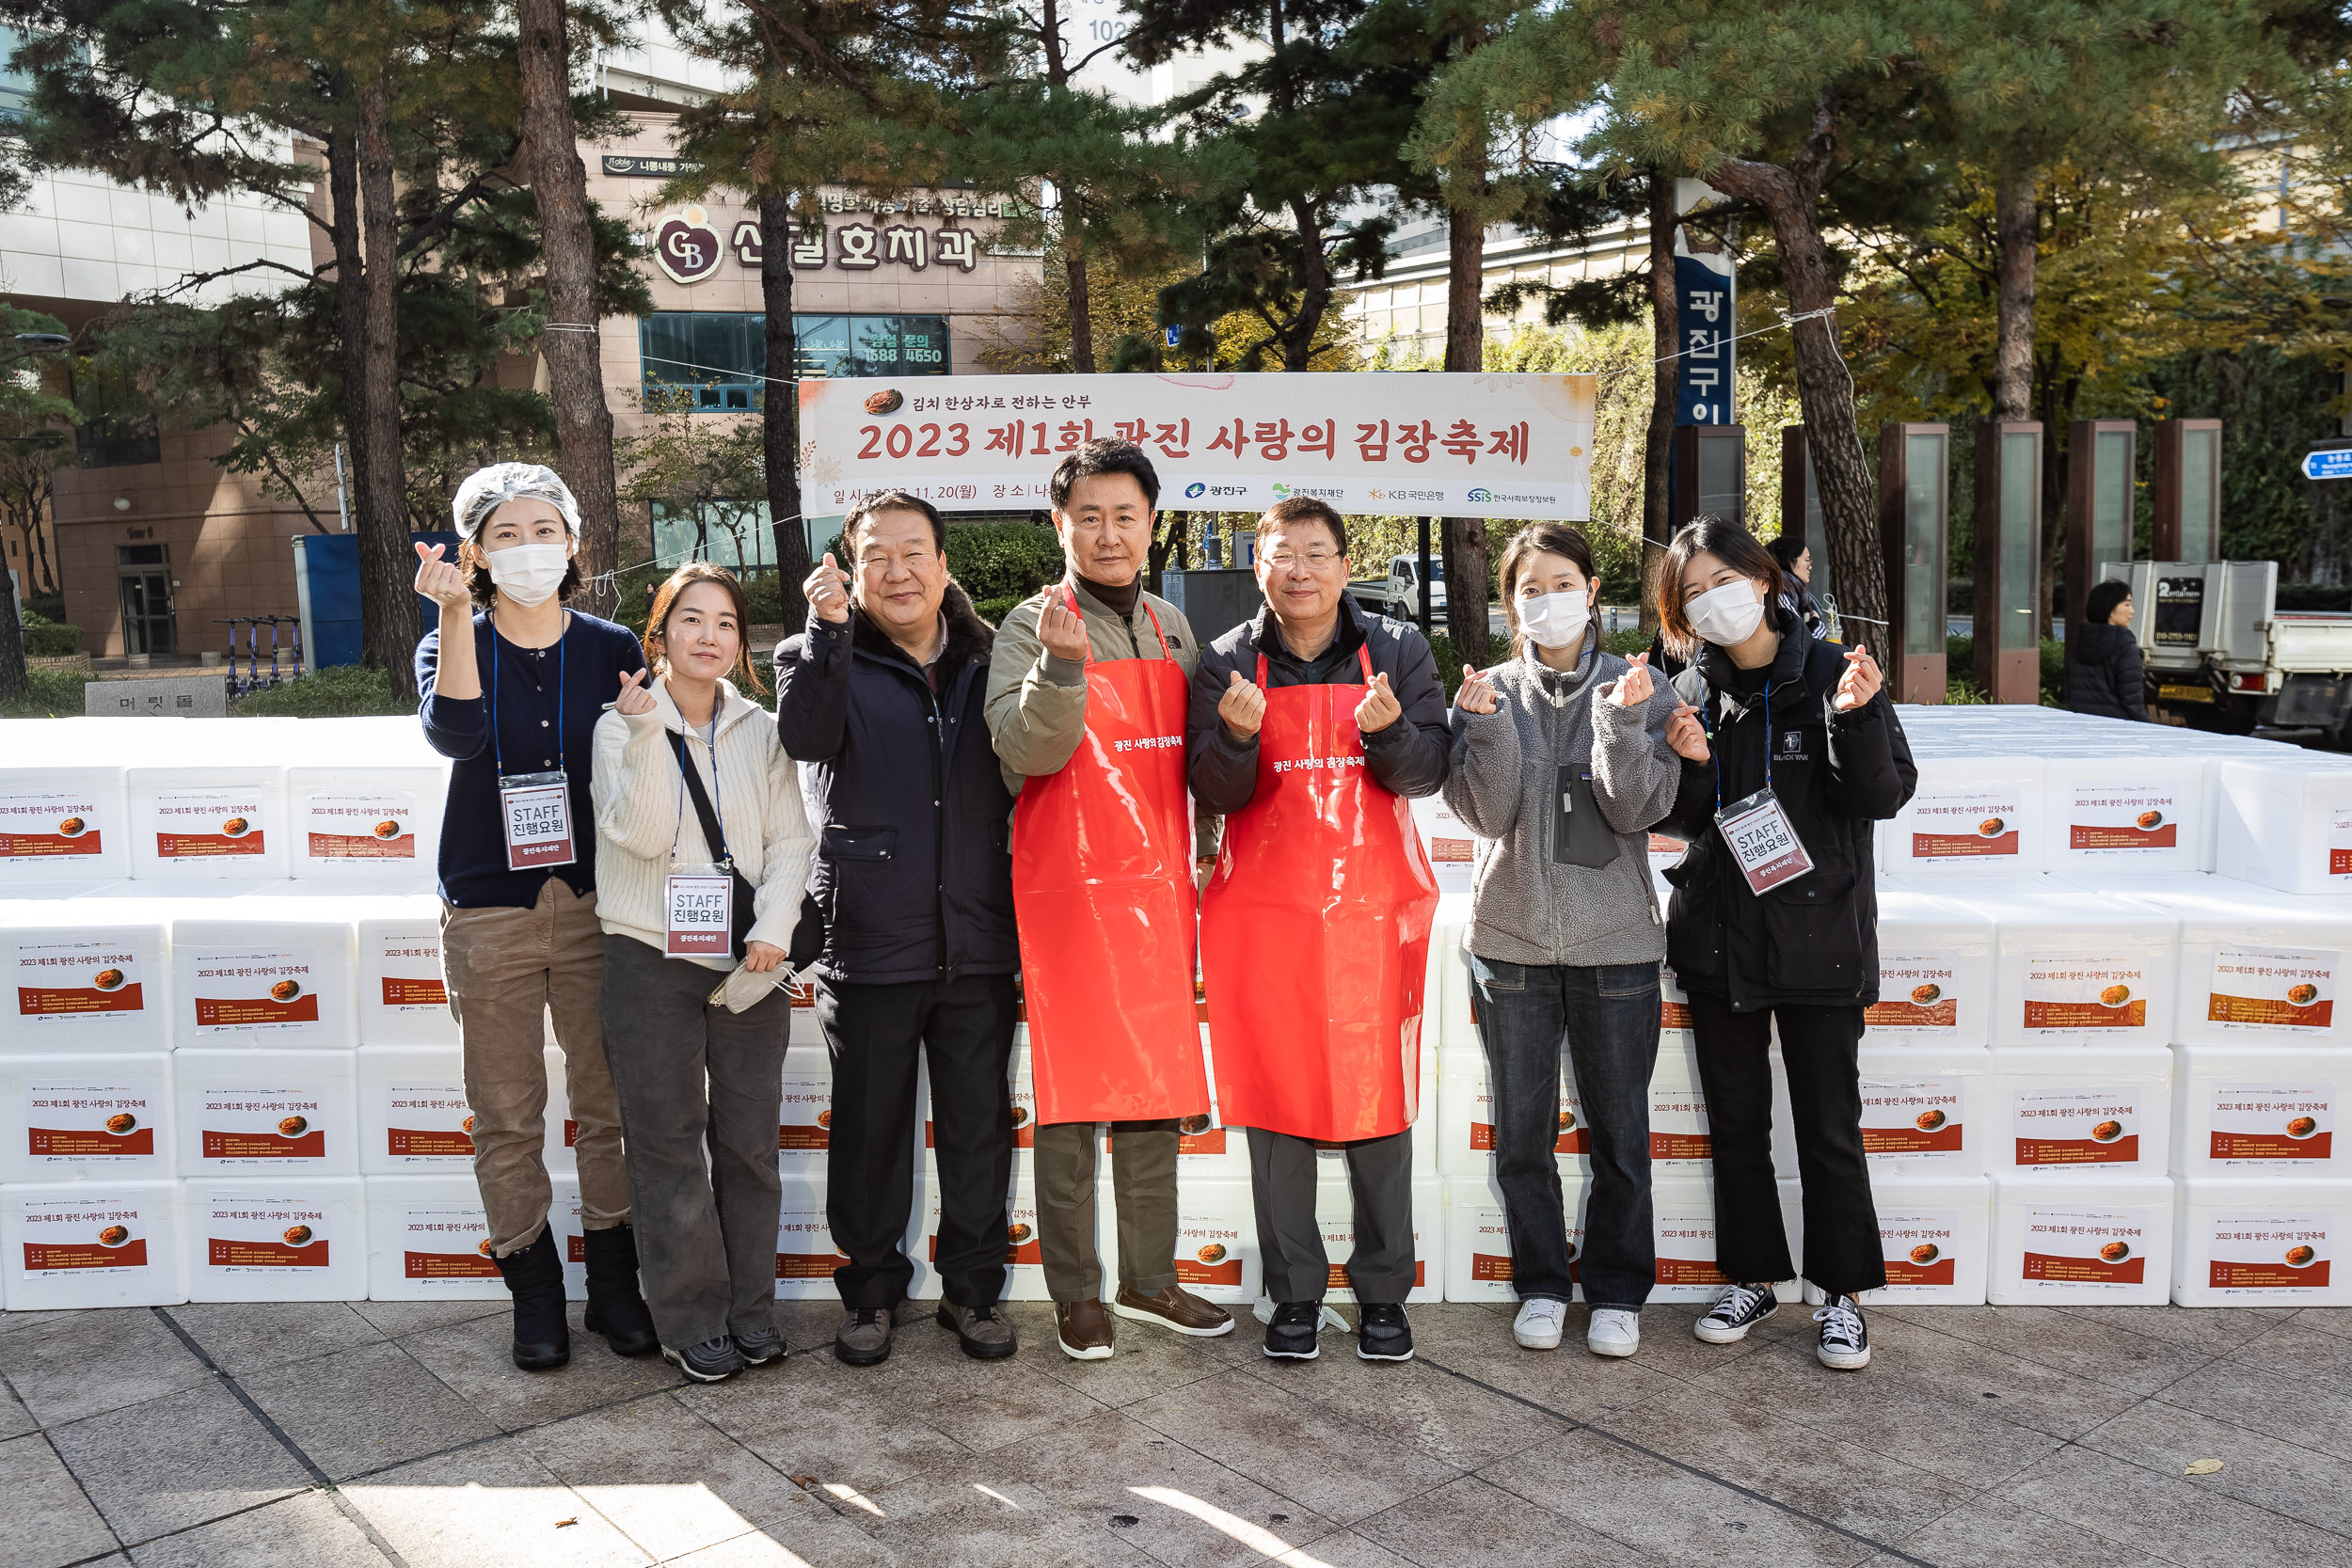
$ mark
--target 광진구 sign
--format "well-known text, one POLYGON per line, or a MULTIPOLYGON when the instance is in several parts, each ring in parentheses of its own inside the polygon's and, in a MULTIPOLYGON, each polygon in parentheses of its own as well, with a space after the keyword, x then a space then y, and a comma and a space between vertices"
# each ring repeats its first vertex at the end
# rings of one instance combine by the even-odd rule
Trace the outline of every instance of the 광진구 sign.
POLYGON ((945 510, 1014 510, 1047 506, 1047 481, 1059 459, 1091 438, 1124 438, 1141 444, 1160 472, 1162 507, 1250 511, 1293 495, 1317 496, 1343 514, 1588 519, 1597 390, 1593 374, 1375 373, 1318 372, 941 377, 808 379, 800 383, 803 493, 810 515, 841 515, 862 495, 883 488, 905 488, 945 510))

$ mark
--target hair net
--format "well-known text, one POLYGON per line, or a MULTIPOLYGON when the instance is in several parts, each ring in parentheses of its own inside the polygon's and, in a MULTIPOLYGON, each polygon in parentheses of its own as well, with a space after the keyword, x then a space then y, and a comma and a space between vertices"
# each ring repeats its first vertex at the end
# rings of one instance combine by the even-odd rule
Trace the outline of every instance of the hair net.
POLYGON ((452 505, 455 528, 462 539, 473 540, 495 511, 504 502, 523 499, 540 499, 553 505, 561 513, 569 534, 577 538, 581 527, 578 503, 563 479, 551 468, 539 465, 511 462, 485 467, 468 476, 460 484, 452 505))

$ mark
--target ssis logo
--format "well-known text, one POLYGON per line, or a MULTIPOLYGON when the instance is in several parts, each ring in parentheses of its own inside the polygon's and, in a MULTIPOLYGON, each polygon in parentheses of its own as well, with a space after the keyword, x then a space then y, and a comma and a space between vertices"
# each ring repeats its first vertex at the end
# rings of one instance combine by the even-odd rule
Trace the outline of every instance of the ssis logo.
POLYGON ((1184 492, 1185 499, 1199 499, 1206 493, 1207 487, 1205 483, 1200 482, 1195 482, 1187 486, 1184 492))
POLYGON ((1469 491, 1466 498, 1469 502, 1481 503, 1491 502, 1494 499, 1492 492, 1483 487, 1477 487, 1469 491))

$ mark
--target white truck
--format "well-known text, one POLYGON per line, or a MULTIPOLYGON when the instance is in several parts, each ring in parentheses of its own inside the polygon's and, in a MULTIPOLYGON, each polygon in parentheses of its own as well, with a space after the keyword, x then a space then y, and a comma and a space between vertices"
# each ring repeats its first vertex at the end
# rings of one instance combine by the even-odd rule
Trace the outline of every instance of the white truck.
POLYGON ((2338 748, 2352 749, 2352 613, 2277 610, 2278 563, 2247 562, 2102 563, 2102 579, 2128 582, 2135 609, 2133 626, 2145 664, 2149 700, 2199 729, 2243 734, 2258 726, 2323 730, 2338 748))

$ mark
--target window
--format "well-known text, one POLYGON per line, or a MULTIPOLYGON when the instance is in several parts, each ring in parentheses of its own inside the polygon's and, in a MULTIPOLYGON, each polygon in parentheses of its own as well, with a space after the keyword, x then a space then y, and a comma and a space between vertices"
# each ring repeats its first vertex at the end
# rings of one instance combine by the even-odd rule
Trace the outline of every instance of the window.
POLYGON ((658 565, 670 566, 691 561, 707 561, 728 567, 741 576, 774 569, 773 535, 766 501, 752 503, 716 503, 698 506, 692 503, 655 502, 651 513, 654 559, 658 565))
POLYGON ((27 35, 16 29, 0 27, 0 125, 23 118, 28 109, 33 84, 30 72, 16 67, 13 53, 29 41, 27 35))
MULTIPOLYGON (((691 388, 698 410, 752 411, 764 405, 766 364, 765 320, 763 313, 660 311, 641 320, 641 358, 645 387, 691 388)), ((939 316, 796 315, 797 375, 831 377, 946 374, 950 371, 947 318, 939 316)))
POLYGON ((87 468, 160 463, 160 444, 154 414, 120 368, 84 358, 73 363, 70 393, 83 418, 74 430, 79 465, 87 468))

